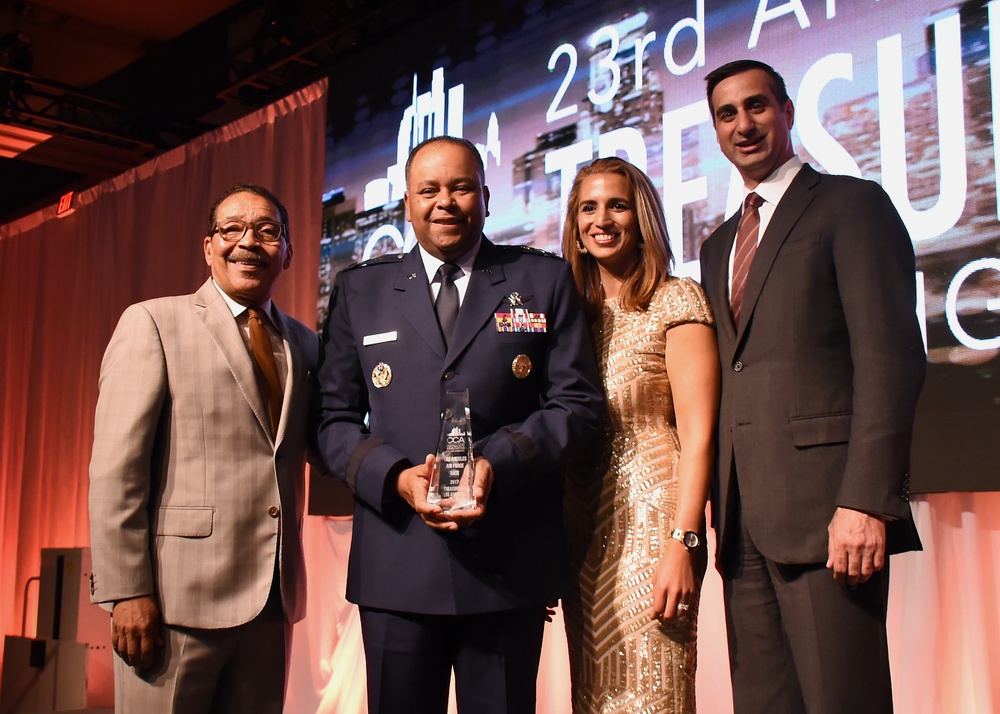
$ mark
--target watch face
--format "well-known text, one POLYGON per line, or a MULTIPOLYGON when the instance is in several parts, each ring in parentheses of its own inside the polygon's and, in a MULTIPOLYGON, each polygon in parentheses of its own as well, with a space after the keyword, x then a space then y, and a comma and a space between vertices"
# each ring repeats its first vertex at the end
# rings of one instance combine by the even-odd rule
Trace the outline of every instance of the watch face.
POLYGON ((692 549, 696 547, 700 544, 700 539, 697 533, 693 531, 684 531, 680 529, 674 529, 671 534, 671 538, 681 541, 688 550, 692 549))

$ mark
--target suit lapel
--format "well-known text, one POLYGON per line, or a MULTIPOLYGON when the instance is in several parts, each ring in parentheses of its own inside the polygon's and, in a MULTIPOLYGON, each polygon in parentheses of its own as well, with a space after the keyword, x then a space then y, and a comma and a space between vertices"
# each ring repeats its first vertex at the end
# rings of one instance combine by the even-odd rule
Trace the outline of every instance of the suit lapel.
POLYGON ((506 296, 500 286, 506 281, 503 267, 497 259, 498 249, 484 237, 474 263, 473 271, 458 316, 447 354, 449 362, 458 356, 472 341, 489 319, 491 323, 497 307, 506 296))
POLYGON ((205 327, 230 369, 237 384, 257 418, 259 425, 270 438, 271 434, 266 415, 266 408, 255 376, 253 363, 231 311, 210 279, 195 294, 195 314, 205 327))
POLYGON ((749 271, 743 301, 740 323, 737 327, 737 340, 741 339, 779 250, 814 197, 813 189, 819 180, 819 174, 808 165, 804 165, 797 174, 780 200, 760 242, 749 271))
POLYGON ((729 342, 735 339, 736 328, 733 324, 729 298, 729 258, 731 254, 742 212, 738 211, 723 224, 720 236, 722 242, 718 247, 717 255, 708 268, 711 272, 710 283, 713 287, 714 295, 710 296, 713 300, 713 304, 720 306, 719 314, 715 315, 717 329, 724 334, 722 336, 729 342))
POLYGON ((445 345, 430 297, 430 291, 425 269, 419 254, 419 248, 415 247, 400 260, 399 270, 393 287, 396 292, 396 303, 400 314, 409 322, 437 356, 444 359, 446 350, 445 345))
POLYGON ((276 444, 280 443, 284 435, 288 415, 293 407, 292 402, 295 395, 293 387, 297 382, 299 372, 302 365, 302 351, 297 337, 291 328, 285 316, 281 311, 274 307, 272 316, 275 320, 281 333, 286 357, 287 373, 284 386, 281 415, 275 439, 276 444))

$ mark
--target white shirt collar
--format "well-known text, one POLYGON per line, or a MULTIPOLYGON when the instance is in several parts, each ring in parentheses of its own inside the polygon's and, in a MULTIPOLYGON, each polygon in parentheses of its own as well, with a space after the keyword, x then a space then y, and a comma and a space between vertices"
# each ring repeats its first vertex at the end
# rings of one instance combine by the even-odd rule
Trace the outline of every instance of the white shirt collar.
POLYGON ((744 206, 746 197, 751 191, 756 193, 770 206, 776 206, 803 165, 803 162, 795 155, 776 169, 755 187, 751 189, 744 188, 744 206))
MULTIPOLYGON (((238 317, 244 313, 248 308, 232 299, 218 284, 213 278, 213 285, 218 291, 231 311, 234 317, 238 317)), ((271 318, 273 323, 273 317, 271 312, 272 300, 268 299, 265 303, 260 306, 260 309, 271 318)))
MULTIPOLYGON (((456 260, 452 261, 447 261, 458 265, 462 272, 461 276, 455 276, 457 280, 472 273, 474 262, 482 243, 482 236, 480 236, 472 248, 456 260)), ((434 281, 438 268, 445 262, 438 258, 430 254, 418 243, 419 252, 427 275, 428 283, 432 283, 434 281)))

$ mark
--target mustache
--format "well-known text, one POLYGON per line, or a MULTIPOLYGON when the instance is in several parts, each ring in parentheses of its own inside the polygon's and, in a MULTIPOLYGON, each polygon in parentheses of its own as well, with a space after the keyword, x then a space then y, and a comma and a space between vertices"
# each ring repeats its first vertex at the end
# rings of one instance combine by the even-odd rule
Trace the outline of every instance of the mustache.
POLYGON ((249 264, 261 267, 267 267, 271 264, 269 258, 244 249, 235 249, 224 257, 226 261, 232 263, 238 263, 249 264))

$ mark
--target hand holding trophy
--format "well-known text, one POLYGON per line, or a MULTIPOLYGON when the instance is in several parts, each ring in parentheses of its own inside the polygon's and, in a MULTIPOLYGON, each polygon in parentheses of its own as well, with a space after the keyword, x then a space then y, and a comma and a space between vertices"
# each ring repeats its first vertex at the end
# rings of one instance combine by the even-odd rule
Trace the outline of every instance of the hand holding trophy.
POLYGON ((475 463, 472 444, 471 414, 468 390, 447 392, 442 418, 442 424, 438 447, 431 474, 427 498, 428 503, 439 505, 445 514, 476 508, 477 504, 475 489, 475 463))

